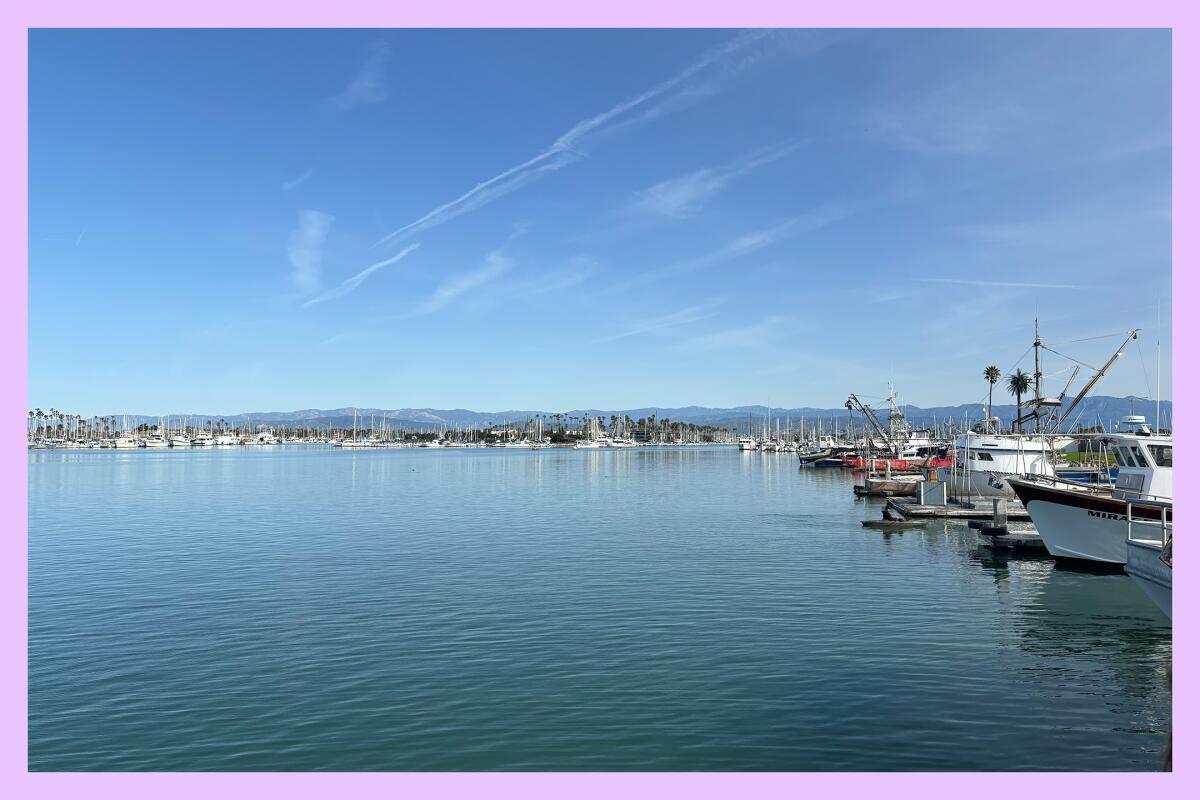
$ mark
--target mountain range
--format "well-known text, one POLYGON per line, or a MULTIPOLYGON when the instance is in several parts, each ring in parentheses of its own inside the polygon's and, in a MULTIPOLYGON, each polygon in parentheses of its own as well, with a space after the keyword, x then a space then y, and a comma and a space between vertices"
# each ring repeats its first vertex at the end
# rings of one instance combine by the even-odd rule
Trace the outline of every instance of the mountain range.
MULTIPOLYGON (((803 418, 807 424, 845 418, 851 414, 846 408, 771 408, 759 404, 727 408, 694 406, 680 407, 646 407, 626 409, 577 409, 561 412, 538 410, 509 410, 485 412, 462 409, 406 408, 392 409, 353 407, 225 414, 173 414, 169 416, 187 418, 191 425, 203 425, 205 421, 223 419, 232 424, 286 425, 290 427, 347 428, 353 424, 356 411, 360 427, 368 427, 385 419, 389 427, 428 431, 449 428, 520 423, 537 416, 548 419, 560 415, 568 420, 596 417, 606 420, 612 415, 627 416, 636 420, 654 415, 656 419, 745 430, 751 421, 757 430, 769 414, 785 426, 789 418, 794 429, 803 418)), ((1109 429, 1118 418, 1129 414, 1142 414, 1153 424, 1156 412, 1156 402, 1144 398, 1101 396, 1086 397, 1072 415, 1072 421, 1087 426, 1101 424, 1109 429)), ((955 421, 982 419, 986 414, 986 404, 972 403, 928 408, 902 404, 901 409, 911 424, 916 426, 955 421)), ((993 414, 1006 424, 1013 420, 1016 410, 1015 404, 993 404, 993 414)), ((135 425, 144 422, 156 422, 161 415, 115 414, 135 425)), ((1160 409, 1162 427, 1171 427, 1172 401, 1163 400, 1160 409)), ((881 420, 886 422, 886 403, 877 403, 873 407, 881 420)), ((862 413, 855 412, 854 417, 861 421, 862 413)), ((1064 399, 1064 408, 1073 398, 1064 399)))

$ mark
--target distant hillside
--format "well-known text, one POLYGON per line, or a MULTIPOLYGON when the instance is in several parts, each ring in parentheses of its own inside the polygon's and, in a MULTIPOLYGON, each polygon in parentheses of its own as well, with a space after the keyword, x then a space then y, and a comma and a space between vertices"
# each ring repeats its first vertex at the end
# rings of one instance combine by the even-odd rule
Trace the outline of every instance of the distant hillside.
MULTIPOLYGON (((616 410, 600 409, 578 409, 562 412, 538 410, 511 410, 482 412, 465 409, 397 409, 357 408, 359 425, 365 427, 387 420, 389 427, 413 430, 435 430, 439 428, 496 425, 506 422, 521 423, 532 417, 554 418, 558 414, 571 423, 590 417, 628 416, 634 420, 654 416, 658 422, 665 420, 746 430, 751 419, 756 427, 761 425, 769 410, 763 405, 727 408, 692 406, 679 408, 649 407, 616 410)), ((192 425, 203 425, 205 420, 225 419, 228 423, 347 428, 353 423, 355 408, 348 407, 333 409, 308 409, 285 412, 254 412, 235 414, 206 414, 172 415, 187 418, 192 425)), ((1118 418, 1131 413, 1144 415, 1153 424, 1156 404, 1149 400, 1129 397, 1121 398, 1100 395, 1085 399, 1070 420, 1085 426, 1101 424, 1109 428, 1118 418)), ((974 403, 928 408, 906 405, 901 408, 912 425, 929 425, 948 421, 979 420, 986 415, 985 405, 974 403)), ((803 418, 807 424, 846 418, 850 413, 844 408, 802 408, 771 408, 771 417, 785 423, 790 417, 794 429, 803 418)), ((1016 407, 1012 404, 993 406, 993 413, 1006 424, 1014 419, 1016 407)), ((1171 427, 1172 402, 1161 402, 1161 420, 1164 427, 1171 427)), ((157 415, 117 415, 118 419, 124 416, 133 424, 158 421, 157 415)), ((861 421, 861 413, 854 417, 861 421)))

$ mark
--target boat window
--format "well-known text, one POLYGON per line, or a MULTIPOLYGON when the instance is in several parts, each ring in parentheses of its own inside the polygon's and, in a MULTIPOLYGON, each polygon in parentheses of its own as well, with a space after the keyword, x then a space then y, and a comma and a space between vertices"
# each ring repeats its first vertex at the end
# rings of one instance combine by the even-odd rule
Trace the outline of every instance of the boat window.
POLYGON ((1124 454, 1123 448, 1117 447, 1113 447, 1111 451, 1119 467, 1128 467, 1133 465, 1128 463, 1124 454))
POLYGON ((1149 450, 1154 462, 1161 467, 1172 467, 1172 445, 1149 445, 1149 450))
POLYGON ((982 461, 993 461, 992 454, 985 452, 980 452, 977 454, 977 458, 982 461))
POLYGON ((1129 448, 1127 448, 1127 458, 1131 463, 1130 465, 1144 468, 1149 466, 1137 445, 1129 448))

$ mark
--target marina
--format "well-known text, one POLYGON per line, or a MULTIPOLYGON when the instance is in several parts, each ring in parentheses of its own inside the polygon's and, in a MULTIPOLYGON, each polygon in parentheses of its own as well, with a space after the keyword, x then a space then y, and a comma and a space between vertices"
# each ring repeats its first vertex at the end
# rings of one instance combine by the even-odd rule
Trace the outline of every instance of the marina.
POLYGON ((22 205, 16 342, 27 430, 15 579, 24 684, 18 797, 96 781, 172 797, 218 773, 225 797, 287 794, 296 781, 356 797, 445 780, 438 772, 498 772, 501 783, 544 771, 540 792, 689 795, 688 789, 794 797, 811 771, 866 793, 878 772, 947 774, 903 777, 921 795, 1022 792, 1020 772, 1172 772, 1173 697, 1173 413, 1174 300, 1179 191, 1183 38, 1169 13, 1152 25, 1053 27, 769 27, 668 26, 563 27, 540 10, 521 23, 418 27, 312 23, 289 27, 29 27, 20 34, 22 205))

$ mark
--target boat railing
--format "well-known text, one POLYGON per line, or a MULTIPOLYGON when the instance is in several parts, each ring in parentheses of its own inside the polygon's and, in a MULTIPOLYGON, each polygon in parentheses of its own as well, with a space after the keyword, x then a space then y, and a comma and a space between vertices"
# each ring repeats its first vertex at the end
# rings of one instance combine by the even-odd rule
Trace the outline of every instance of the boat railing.
POLYGON ((1126 505, 1127 540, 1154 541, 1150 536, 1134 536, 1134 525, 1144 526, 1141 530, 1147 533, 1152 533, 1152 529, 1158 527, 1157 540, 1164 548, 1171 536, 1172 524, 1167 518, 1167 513, 1171 506, 1169 502, 1138 503, 1140 507, 1153 506, 1158 506, 1160 514, 1157 520, 1153 519, 1135 518, 1133 511, 1135 502, 1127 500, 1126 505))
MULTIPOLYGON (((1101 490, 1111 491, 1115 489, 1119 491, 1122 487, 1105 484, 1096 484, 1077 481, 1059 476, 1050 476, 1033 473, 1028 473, 1019 477, 1027 481, 1044 483, 1049 485, 1060 484, 1087 490, 1097 494, 1101 490)), ((1156 506, 1163 505, 1167 508, 1172 507, 1173 497, 1144 493, 1131 502, 1141 506, 1156 506)))

